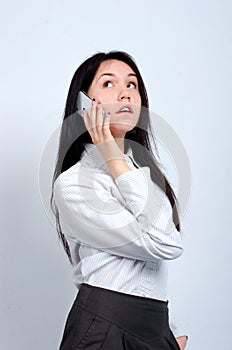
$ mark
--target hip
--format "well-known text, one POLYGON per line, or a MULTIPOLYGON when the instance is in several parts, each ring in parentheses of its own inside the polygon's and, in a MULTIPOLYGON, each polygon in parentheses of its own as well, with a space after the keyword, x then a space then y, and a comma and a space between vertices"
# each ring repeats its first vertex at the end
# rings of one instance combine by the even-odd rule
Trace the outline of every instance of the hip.
POLYGON ((146 298, 97 287, 86 284, 82 284, 69 314, 64 333, 61 345, 60 350, 84 348, 89 349, 115 350, 126 349, 140 350, 141 349, 148 350, 155 349, 160 350, 173 349, 177 350, 179 347, 169 327, 168 316, 168 301, 146 298))

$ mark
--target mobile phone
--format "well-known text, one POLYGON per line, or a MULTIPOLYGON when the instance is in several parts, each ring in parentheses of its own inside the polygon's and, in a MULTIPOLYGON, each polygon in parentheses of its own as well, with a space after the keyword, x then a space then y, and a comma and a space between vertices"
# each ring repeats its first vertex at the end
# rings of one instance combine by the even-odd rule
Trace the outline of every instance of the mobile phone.
POLYGON ((81 114, 84 107, 88 112, 91 108, 92 104, 92 100, 85 92, 81 91, 80 91, 77 98, 77 108, 78 112, 81 112, 81 114))
MULTIPOLYGON (((79 91, 78 97, 77 100, 77 111, 83 116, 82 112, 84 107, 89 113, 92 106, 92 99, 83 91, 79 91)), ((105 119, 107 112, 104 108, 103 111, 102 111, 104 119, 102 120, 106 120, 105 119)))

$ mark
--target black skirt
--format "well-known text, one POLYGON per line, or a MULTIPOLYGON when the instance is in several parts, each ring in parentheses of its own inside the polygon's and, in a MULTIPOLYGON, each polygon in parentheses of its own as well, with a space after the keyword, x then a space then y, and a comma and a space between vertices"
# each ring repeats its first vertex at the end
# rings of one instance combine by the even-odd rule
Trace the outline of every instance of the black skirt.
POLYGON ((168 301, 163 301, 131 295, 97 287, 86 284, 82 284, 67 319, 61 344, 59 350, 74 350, 78 349, 95 350, 119 350, 123 349, 128 350, 180 350, 177 342, 169 326, 168 317, 168 301))

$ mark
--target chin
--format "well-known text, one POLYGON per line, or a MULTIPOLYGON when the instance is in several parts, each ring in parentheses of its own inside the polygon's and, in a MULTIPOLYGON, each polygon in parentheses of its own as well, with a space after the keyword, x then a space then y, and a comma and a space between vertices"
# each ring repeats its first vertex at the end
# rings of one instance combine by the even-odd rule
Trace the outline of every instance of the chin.
POLYGON ((110 131, 115 134, 119 134, 123 133, 123 134, 127 133, 127 132, 132 130, 135 126, 136 125, 125 125, 127 124, 121 125, 117 125, 119 124, 115 125, 111 124, 110 127, 110 131))

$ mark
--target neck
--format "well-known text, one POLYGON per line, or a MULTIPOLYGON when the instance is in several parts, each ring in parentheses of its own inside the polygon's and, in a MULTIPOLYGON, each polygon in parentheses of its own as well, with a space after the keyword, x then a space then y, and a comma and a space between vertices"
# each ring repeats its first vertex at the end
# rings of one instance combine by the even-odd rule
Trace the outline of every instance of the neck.
POLYGON ((125 134, 116 135, 112 133, 113 138, 114 136, 115 141, 123 154, 124 154, 124 148, 125 134))
POLYGON ((119 138, 121 139, 115 139, 115 141, 119 147, 122 153, 124 154, 124 137, 123 139, 119 138))

